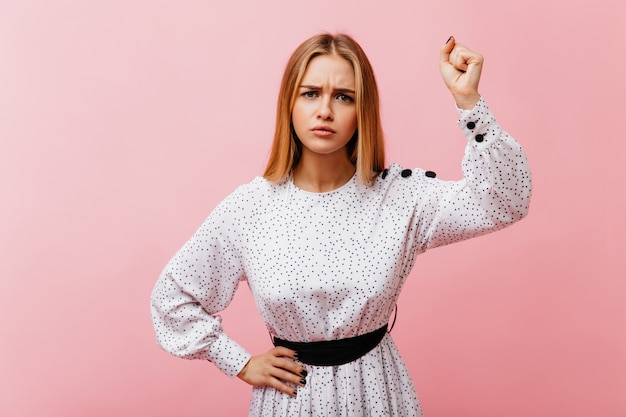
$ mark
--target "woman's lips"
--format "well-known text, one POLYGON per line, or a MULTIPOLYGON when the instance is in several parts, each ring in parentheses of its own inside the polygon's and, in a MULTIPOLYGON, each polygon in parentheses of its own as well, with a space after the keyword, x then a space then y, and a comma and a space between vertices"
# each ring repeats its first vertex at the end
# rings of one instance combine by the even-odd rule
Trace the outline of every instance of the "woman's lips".
POLYGON ((317 126, 312 129, 311 130, 314 135, 322 137, 327 137, 335 133, 335 131, 331 128, 327 126, 317 126))

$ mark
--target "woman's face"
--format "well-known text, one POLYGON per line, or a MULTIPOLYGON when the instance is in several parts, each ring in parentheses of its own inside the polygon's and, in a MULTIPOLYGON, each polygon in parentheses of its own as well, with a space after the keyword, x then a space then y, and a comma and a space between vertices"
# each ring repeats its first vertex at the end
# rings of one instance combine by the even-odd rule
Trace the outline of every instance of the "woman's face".
POLYGON ((328 156, 346 155, 345 147, 355 133, 357 126, 357 117, 355 99, 355 79, 353 67, 346 59, 334 54, 316 56, 309 63, 298 89, 292 113, 292 121, 295 131, 303 146, 302 157, 309 153, 328 156))

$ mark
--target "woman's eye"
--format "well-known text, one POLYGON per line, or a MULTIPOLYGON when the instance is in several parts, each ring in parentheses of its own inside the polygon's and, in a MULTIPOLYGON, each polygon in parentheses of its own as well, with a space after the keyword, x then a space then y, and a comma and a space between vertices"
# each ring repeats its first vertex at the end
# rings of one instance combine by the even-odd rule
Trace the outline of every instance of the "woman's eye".
POLYGON ((353 102, 353 98, 345 94, 338 94, 337 97, 338 100, 344 102, 349 103, 353 102))
POLYGON ((303 93, 303 96, 307 98, 313 98, 317 97, 317 92, 315 91, 307 91, 303 93))

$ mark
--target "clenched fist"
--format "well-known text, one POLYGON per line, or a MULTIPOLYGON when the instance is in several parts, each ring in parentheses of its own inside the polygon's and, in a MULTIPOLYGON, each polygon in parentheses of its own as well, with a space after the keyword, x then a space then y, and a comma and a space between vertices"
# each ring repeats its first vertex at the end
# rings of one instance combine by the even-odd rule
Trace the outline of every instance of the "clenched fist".
POLYGON ((484 61, 483 56, 456 42, 455 37, 450 37, 446 44, 441 47, 440 54, 440 68, 441 74, 446 85, 452 94, 459 108, 468 110, 473 108, 480 98, 478 91, 478 86, 484 61))

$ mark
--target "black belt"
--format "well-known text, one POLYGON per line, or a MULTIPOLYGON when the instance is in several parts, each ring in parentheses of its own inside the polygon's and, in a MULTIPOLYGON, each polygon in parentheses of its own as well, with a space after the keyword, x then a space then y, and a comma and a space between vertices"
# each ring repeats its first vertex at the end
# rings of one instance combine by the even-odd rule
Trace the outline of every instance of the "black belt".
POLYGON ((374 331, 354 337, 336 340, 327 341, 305 342, 292 342, 273 337, 274 346, 282 346, 296 351, 298 355, 298 360, 309 365, 324 366, 330 366, 341 365, 352 361, 364 355, 378 345, 384 336, 387 330, 386 325, 374 331))

